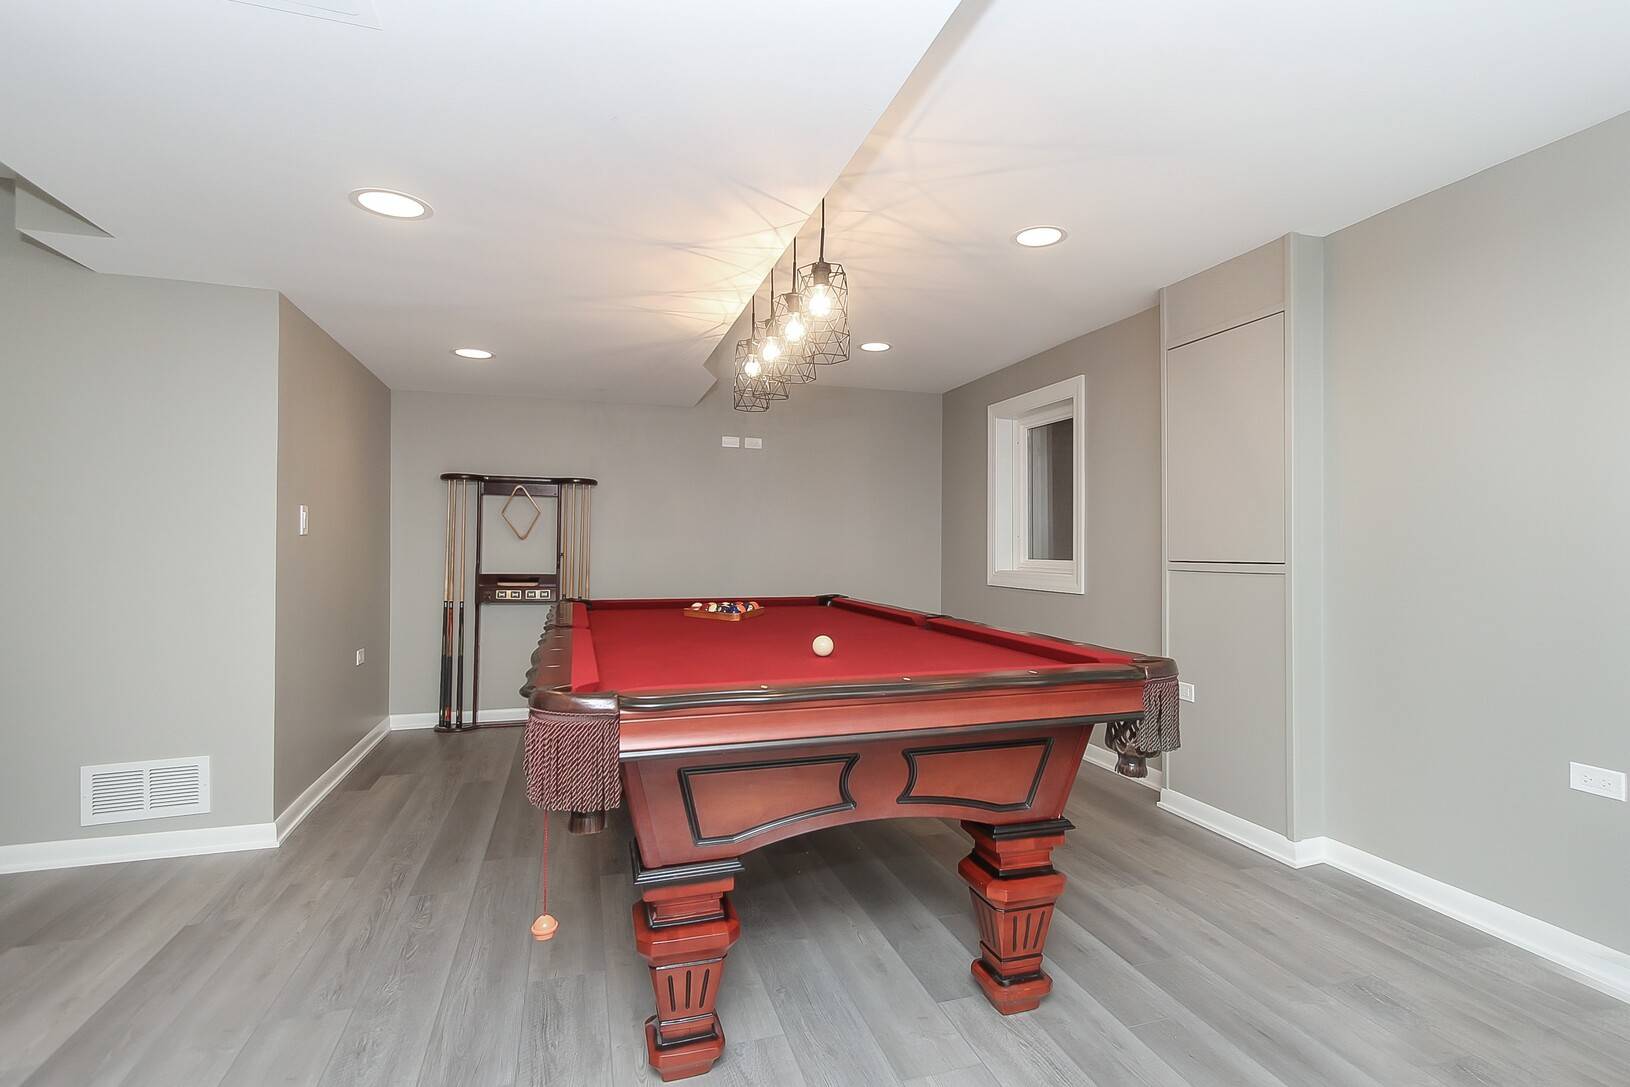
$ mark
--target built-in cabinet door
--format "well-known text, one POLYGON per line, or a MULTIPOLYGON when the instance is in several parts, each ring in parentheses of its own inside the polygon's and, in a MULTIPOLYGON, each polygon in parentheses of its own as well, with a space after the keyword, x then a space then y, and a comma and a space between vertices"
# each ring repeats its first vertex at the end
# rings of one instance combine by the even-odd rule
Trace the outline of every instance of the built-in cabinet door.
POLYGON ((1171 561, 1277 563, 1285 562, 1285 477, 1286 443, 1284 314, 1275 314, 1166 351, 1166 387, 1168 556, 1171 561))
POLYGON ((1287 743, 1285 617, 1286 578, 1279 567, 1257 573, 1171 570, 1168 575, 1169 653, 1178 663, 1182 680, 1194 686, 1195 701, 1180 704, 1181 747, 1168 762, 1167 787, 1279 833, 1287 833, 1287 743))

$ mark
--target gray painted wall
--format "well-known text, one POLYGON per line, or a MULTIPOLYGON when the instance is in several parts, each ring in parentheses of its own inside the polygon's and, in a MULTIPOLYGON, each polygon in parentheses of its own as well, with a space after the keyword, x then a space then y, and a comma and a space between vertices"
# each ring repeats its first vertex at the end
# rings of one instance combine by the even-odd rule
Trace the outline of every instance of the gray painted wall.
POLYGON ((22 239, 13 228, 13 191, 0 182, 0 505, 6 519, 0 580, 6 620, 0 631, 0 683, 6 751, 0 762, 0 844, 260 822, 272 818, 273 592, 277 407, 277 295, 272 292, 92 273, 22 239), (212 756, 213 811, 207 815, 79 827, 78 794, 80 765, 187 755, 212 756))
POLYGON ((944 398, 942 583, 941 606, 947 613, 1015 629, 1030 630, 1127 649, 1158 653, 1161 648, 1160 330, 1158 309, 1151 309, 1044 352, 947 393, 944 398), (1081 373, 1087 379, 1087 591, 1085 596, 987 586, 987 407, 991 404, 1081 373))
MULTIPOLYGON (((680 595, 696 597, 838 592, 932 610, 940 607, 940 396, 815 386, 798 389, 791 402, 754 416, 733 411, 727 385, 690 408, 471 397, 397 391, 392 394, 391 713, 429 713, 436 706, 445 496, 438 477, 443 471, 590 476, 601 481, 593 500, 592 590, 597 597, 680 595), (724 435, 763 436, 764 450, 723 449, 719 439, 724 435)), ((493 709, 512 708, 539 631, 536 608, 487 608, 481 703, 493 709)), ((553 529, 542 522, 528 543, 519 545, 497 519, 496 501, 486 525, 493 553, 513 569, 553 569, 553 529)))
POLYGON ((1630 133, 1629 114, 1344 229, 1327 240, 1328 818, 1337 839, 1620 949, 1630 948, 1630 806, 1568 790, 1568 760, 1630 769, 1630 673, 1623 664, 1630 599, 1630 432, 1624 419, 1630 393, 1630 133))
POLYGON ((387 715, 389 675, 390 393, 387 387, 287 299, 279 300, 276 564, 276 688, 273 803, 279 813, 387 715), (298 535, 298 506, 308 506, 310 532, 298 535), (356 649, 366 649, 364 665, 355 665, 356 649))

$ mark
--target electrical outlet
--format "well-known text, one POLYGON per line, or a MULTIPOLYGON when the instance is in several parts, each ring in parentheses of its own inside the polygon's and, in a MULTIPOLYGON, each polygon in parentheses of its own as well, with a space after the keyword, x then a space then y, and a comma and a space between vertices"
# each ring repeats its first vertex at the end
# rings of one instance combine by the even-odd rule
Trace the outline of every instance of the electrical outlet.
POLYGON ((365 649, 361 648, 358 648, 355 653, 355 665, 360 666, 364 664, 365 658, 365 649))
POLYGON ((1194 684, 1182 681, 1179 681, 1178 688, 1178 692, 1180 700, 1192 703, 1196 701, 1196 693, 1194 684))
POLYGON ((305 505, 300 505, 298 509, 298 535, 305 536, 309 534, 309 520, 308 507, 305 505))
POLYGON ((744 442, 745 448, 757 450, 763 448, 763 439, 760 437, 745 437, 744 442))
POLYGON ((721 444, 723 448, 739 448, 741 443, 740 436, 727 436, 721 437, 721 444))
POLYGON ((1572 789, 1605 797, 1623 802, 1627 800, 1627 778, 1625 772, 1612 770, 1571 762, 1569 784, 1572 789))

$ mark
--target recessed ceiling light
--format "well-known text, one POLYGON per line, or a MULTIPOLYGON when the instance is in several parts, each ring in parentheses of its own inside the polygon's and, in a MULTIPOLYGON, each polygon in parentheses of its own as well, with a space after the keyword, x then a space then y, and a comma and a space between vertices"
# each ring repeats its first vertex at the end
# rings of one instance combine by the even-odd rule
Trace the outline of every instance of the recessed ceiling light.
POLYGON ((366 188, 353 191, 349 196, 352 202, 365 210, 390 218, 405 220, 418 220, 430 217, 433 211, 425 201, 407 194, 393 190, 366 188))
POLYGON ((861 350, 869 352, 886 352, 892 348, 890 343, 878 341, 864 343, 860 345, 861 350))
POLYGON ((484 360, 494 358, 493 353, 484 349, 466 347, 453 349, 453 354, 462 358, 476 360, 484 360))
POLYGON ((1035 248, 1050 246, 1064 240, 1066 234, 1063 229, 1053 226, 1035 226, 1019 230, 1014 236, 1014 241, 1021 246, 1035 248))

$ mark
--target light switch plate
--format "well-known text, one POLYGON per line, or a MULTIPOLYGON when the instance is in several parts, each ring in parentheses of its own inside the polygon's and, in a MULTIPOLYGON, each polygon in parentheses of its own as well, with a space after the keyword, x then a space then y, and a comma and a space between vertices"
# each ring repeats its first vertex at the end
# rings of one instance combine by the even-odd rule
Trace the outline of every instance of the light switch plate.
POLYGON ((305 536, 309 534, 309 520, 308 507, 305 505, 300 505, 298 509, 298 535, 305 536))
POLYGON ((739 436, 728 436, 722 436, 721 443, 722 447, 727 448, 737 448, 741 445, 739 436))
POLYGON ((360 666, 364 664, 365 660, 365 648, 358 648, 355 653, 355 665, 360 666))
POLYGON ((745 448, 758 450, 763 448, 763 439, 760 437, 746 437, 744 440, 745 448))
POLYGON ((1625 772, 1570 762, 1570 788, 1624 802, 1627 798, 1627 778, 1625 772))
POLYGON ((1196 693, 1194 684, 1182 681, 1179 681, 1178 688, 1178 692, 1180 700, 1192 703, 1196 701, 1196 693))

